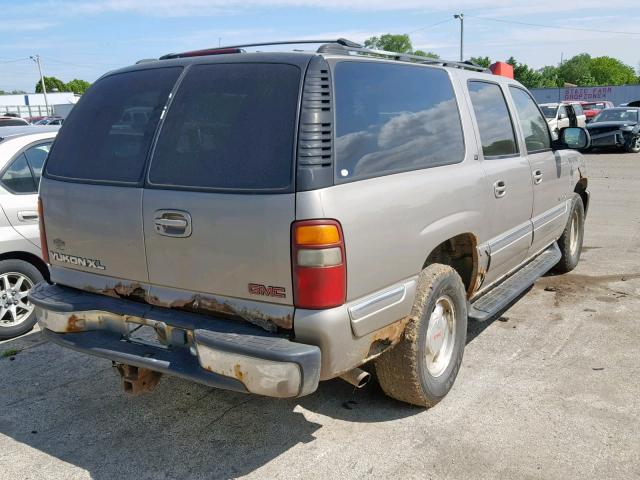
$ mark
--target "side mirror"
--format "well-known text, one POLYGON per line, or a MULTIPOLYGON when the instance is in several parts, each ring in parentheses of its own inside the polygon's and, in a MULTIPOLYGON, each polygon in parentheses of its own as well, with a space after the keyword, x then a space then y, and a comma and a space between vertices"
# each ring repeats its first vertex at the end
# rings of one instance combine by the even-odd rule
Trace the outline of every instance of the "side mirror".
POLYGON ((558 140, 554 142, 555 149, 570 149, 583 150, 589 148, 591 144, 591 139, 587 130, 580 127, 566 127, 561 129, 558 136, 558 140))

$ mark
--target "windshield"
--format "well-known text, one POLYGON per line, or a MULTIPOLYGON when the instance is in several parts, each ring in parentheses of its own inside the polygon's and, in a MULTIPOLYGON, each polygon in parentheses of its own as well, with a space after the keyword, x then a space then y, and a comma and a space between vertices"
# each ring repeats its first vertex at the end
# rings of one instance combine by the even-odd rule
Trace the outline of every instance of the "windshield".
POLYGON ((542 111, 546 118, 552 119, 556 117, 556 115, 558 108, 557 106, 546 106, 542 105, 544 106, 540 106, 541 111, 542 111))
POLYGON ((609 109, 605 109, 595 117, 593 122, 623 121, 634 122, 638 122, 638 111, 633 109, 626 110, 609 109))

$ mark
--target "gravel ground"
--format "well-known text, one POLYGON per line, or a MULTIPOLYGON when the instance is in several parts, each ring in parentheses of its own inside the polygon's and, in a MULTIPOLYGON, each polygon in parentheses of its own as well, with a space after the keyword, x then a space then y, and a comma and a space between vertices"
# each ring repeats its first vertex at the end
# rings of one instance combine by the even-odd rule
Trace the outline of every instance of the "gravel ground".
POLYGON ((606 153, 588 156, 592 202, 587 221, 585 247, 579 267, 569 275, 544 278, 497 321, 469 326, 469 340, 461 372, 452 391, 441 404, 427 411, 386 399, 375 383, 358 392, 341 380, 322 383, 317 393, 299 400, 283 401, 215 390, 168 377, 149 395, 129 397, 120 391, 119 380, 107 361, 78 354, 42 341, 38 332, 0 344, 0 351, 21 350, 12 357, 0 358, 0 460, 3 479, 233 478, 461 478, 620 479, 640 478, 640 322, 640 155, 606 153))

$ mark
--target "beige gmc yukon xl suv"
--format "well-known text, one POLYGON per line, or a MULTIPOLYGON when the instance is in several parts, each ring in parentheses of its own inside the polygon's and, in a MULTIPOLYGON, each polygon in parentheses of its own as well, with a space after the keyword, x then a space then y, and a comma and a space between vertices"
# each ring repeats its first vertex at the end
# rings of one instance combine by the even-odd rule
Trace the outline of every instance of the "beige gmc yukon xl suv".
POLYGON ((125 389, 134 392, 150 389, 163 372, 219 388, 277 397, 297 397, 315 392, 319 381, 341 377, 359 386, 367 381, 373 366, 384 392, 397 399, 421 406, 433 406, 449 391, 461 366, 468 320, 483 321, 496 316, 549 269, 567 273, 580 258, 585 214, 589 199, 584 161, 573 148, 587 148, 590 138, 582 128, 567 128, 553 142, 545 119, 527 90, 515 81, 493 75, 474 65, 368 50, 341 38, 312 52, 245 52, 252 45, 174 54, 106 74, 89 89, 64 123, 46 163, 40 188, 40 212, 43 253, 50 266, 52 284, 38 284, 30 294, 45 336, 61 346, 112 360, 123 376, 125 389), (135 121, 123 121, 128 112, 146 112, 135 121))

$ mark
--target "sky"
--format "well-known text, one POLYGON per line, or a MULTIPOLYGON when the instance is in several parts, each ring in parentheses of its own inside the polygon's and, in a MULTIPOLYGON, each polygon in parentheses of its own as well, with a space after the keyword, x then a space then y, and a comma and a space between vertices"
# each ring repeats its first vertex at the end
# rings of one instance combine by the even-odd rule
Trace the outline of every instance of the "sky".
POLYGON ((234 44, 285 39, 327 39, 343 37, 360 42, 371 36, 386 33, 408 33, 415 48, 435 52, 443 58, 458 60, 460 22, 453 19, 453 13, 464 13, 465 56, 488 56, 495 60, 505 60, 511 56, 535 68, 559 64, 562 55, 565 59, 583 52, 596 56, 605 55, 616 57, 637 69, 640 64, 640 14, 637 0, 622 0, 609 4, 601 0, 582 0, 578 2, 564 2, 557 0, 455 0, 447 2, 440 0, 8 0, 0 0, 1 23, 0 52, 0 90, 18 89, 32 92, 38 79, 37 67, 28 57, 39 53, 45 75, 57 77, 66 82, 78 78, 92 82, 107 71, 128 65, 144 58, 156 58, 166 53, 234 44), (522 23, 534 23, 556 28, 522 25, 522 23))

